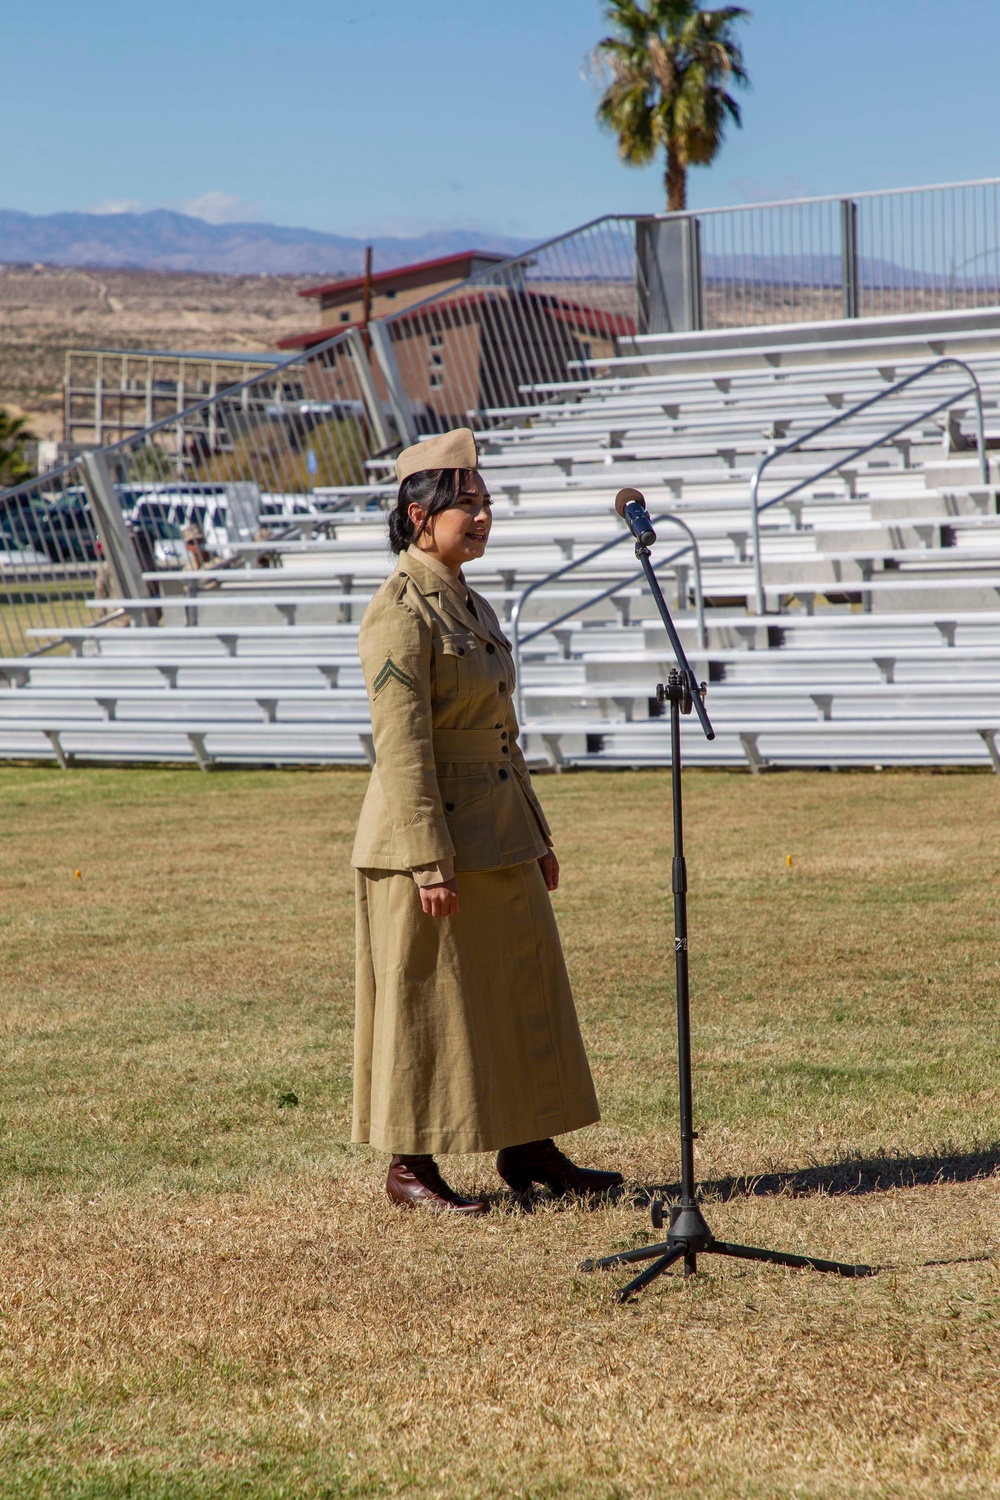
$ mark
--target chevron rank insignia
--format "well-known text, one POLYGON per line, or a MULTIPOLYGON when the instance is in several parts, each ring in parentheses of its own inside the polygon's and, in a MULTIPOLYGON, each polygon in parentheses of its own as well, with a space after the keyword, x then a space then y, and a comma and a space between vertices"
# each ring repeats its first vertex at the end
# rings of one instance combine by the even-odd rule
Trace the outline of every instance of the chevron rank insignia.
POLYGON ((395 681, 407 689, 413 689, 413 681, 411 676, 404 671, 395 663, 390 654, 373 680, 373 696, 377 697, 391 681, 395 681))

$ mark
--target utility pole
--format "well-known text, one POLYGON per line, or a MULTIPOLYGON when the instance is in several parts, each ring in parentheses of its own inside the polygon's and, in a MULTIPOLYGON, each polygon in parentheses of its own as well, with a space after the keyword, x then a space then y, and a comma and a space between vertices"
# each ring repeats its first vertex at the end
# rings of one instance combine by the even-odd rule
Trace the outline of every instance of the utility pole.
POLYGON ((362 316, 362 335, 366 351, 370 352, 371 347, 368 327, 370 319, 372 292, 372 267, 373 249, 369 244, 365 249, 365 263, 362 316))

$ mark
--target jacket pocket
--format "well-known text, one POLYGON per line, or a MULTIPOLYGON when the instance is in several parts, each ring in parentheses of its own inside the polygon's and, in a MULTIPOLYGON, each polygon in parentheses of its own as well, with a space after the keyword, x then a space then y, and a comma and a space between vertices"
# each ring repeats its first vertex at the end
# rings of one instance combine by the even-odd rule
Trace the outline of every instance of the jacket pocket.
POLYGON ((492 781, 488 772, 461 776, 438 777, 441 798, 448 829, 455 847, 456 870, 497 869, 502 858, 491 802, 492 781))
POLYGON ((470 695, 472 675, 471 669, 479 648, 478 639, 470 632, 450 632, 437 635, 434 641, 434 667, 436 682, 436 695, 444 699, 463 697, 470 695))
POLYGON ((495 821, 499 843, 507 858, 528 859, 543 852, 545 847, 545 832, 535 812, 530 792, 525 790, 520 772, 512 765, 508 780, 503 782, 494 799, 495 821))

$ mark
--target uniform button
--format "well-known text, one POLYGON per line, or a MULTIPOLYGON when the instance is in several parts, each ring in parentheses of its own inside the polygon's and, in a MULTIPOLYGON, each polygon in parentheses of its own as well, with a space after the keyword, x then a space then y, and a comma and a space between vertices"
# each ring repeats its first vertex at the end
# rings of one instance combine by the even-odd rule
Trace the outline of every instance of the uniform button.
POLYGON ((505 769, 501 768, 498 773, 500 779, 504 780, 508 779, 508 773, 505 769))
POLYGON ((508 738, 508 733, 504 730, 501 734, 501 738, 505 740, 508 738))
POLYGON ((498 685, 498 691, 502 693, 506 690, 506 683, 501 681, 498 685))
POLYGON ((454 803, 448 801, 445 805, 445 812, 454 812, 454 803))
POLYGON ((485 648, 488 654, 495 654, 495 648, 492 643, 487 643, 486 648, 485 648))
POLYGON ((464 656, 465 652, 465 648, 461 647, 457 647, 457 654, 460 656, 464 656))
POLYGON ((504 745, 501 748, 503 754, 509 754, 509 750, 508 746, 504 745))

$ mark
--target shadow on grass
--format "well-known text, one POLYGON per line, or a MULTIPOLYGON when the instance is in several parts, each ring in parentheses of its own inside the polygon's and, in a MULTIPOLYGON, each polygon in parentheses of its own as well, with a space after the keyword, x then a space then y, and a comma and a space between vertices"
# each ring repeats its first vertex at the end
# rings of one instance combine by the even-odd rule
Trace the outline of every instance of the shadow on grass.
MULTIPOLYGON (((725 1178, 701 1182, 699 1194, 710 1214, 711 1203, 763 1196, 860 1195, 910 1187, 990 1179, 1000 1170, 1000 1141, 974 1151, 916 1156, 853 1157, 841 1162, 784 1172, 725 1178)), ((883 1271, 902 1271, 963 1265, 996 1260, 995 1251, 905 1264, 889 1262, 862 1267, 840 1266, 841 1274, 868 1276, 883 1271)), ((648 1210, 653 1199, 676 1202, 682 1194, 679 1182, 616 1188, 602 1201, 622 1204, 631 1198, 634 1208, 648 1210)), ((816 1270, 828 1272, 837 1269, 832 1262, 813 1263, 816 1270)), ((658 1230, 663 1223, 663 1216, 654 1214, 654 1225, 658 1230)), ((664 1240, 655 1250, 665 1250, 668 1240, 661 1234, 654 1237, 664 1240)), ((585 1262, 581 1269, 595 1269, 600 1262, 585 1262)), ((768 1252, 757 1252, 745 1258, 763 1259, 768 1252)), ((712 1254, 710 1247, 701 1254, 712 1254)))
MULTIPOLYGON (((1000 1145, 1000 1140, 973 1151, 935 1155, 856 1157, 825 1165, 818 1165, 792 1170, 703 1181, 698 1185, 704 1199, 724 1202, 743 1197, 796 1196, 819 1193, 830 1195, 860 1195, 902 1188, 949 1183, 963 1183, 991 1177, 1000 1170, 1000 1145)), ((653 1197, 661 1196, 669 1200, 680 1197, 680 1183, 641 1184, 634 1194, 635 1207, 646 1208, 653 1197)), ((631 1190, 622 1187, 616 1196, 619 1203, 631 1190)))
MULTIPOLYGON (((974 1151, 933 1155, 853 1157, 840 1162, 785 1171, 699 1181, 699 1198, 707 1204, 742 1198, 823 1194, 831 1196, 860 1195, 902 1188, 987 1179, 1000 1172, 1000 1140, 974 1151)), ((541 1204, 578 1211, 631 1203, 635 1208, 646 1212, 655 1197, 672 1203, 681 1197, 680 1182, 625 1184, 593 1197, 554 1197, 542 1188, 518 1196, 506 1190, 479 1193, 490 1209, 530 1213, 541 1204)))

